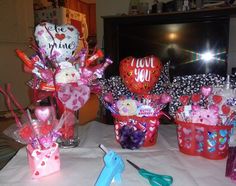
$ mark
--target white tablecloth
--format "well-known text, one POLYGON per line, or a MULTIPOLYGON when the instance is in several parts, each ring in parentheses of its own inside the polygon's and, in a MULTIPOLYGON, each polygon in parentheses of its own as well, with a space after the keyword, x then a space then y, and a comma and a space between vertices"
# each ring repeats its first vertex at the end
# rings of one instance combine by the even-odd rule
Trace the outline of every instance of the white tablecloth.
POLYGON ((104 153, 98 146, 99 144, 103 144, 109 149, 111 149, 121 155, 125 163, 125 170, 122 175, 122 184, 112 183, 112 185, 131 186, 145 186, 149 185, 148 181, 139 175, 135 169, 124 160, 129 159, 141 167, 153 172, 160 174, 165 174, 173 176, 174 181, 173 186, 225 186, 236 185, 230 179, 225 177, 225 171, 226 159, 222 160, 210 160, 200 157, 195 157, 186 155, 178 151, 178 146, 177 146, 175 125, 160 125, 159 132, 158 141, 156 145, 151 147, 134 150, 122 149, 119 144, 115 141, 113 126, 100 123, 94 121, 78 129, 81 139, 80 147, 68 149, 60 149, 61 165, 61 171, 37 180, 31 178, 27 162, 26 148, 21 149, 16 155, 0 172, 0 185, 35 186, 74 186, 92 186, 96 181, 104 165, 103 159, 104 153))

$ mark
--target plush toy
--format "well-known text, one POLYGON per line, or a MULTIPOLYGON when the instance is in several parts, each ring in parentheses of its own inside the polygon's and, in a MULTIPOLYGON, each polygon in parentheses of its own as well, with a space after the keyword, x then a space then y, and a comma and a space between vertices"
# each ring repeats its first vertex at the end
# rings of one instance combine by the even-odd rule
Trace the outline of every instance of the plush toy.
POLYGON ((55 75, 55 83, 57 90, 57 94, 58 98, 63 104, 67 109, 75 111, 82 107, 88 100, 90 96, 90 89, 87 85, 79 83, 80 79, 80 74, 76 69, 76 68, 69 63, 65 63, 59 67, 61 68, 59 69, 58 69, 55 75))
POLYGON ((218 121, 219 117, 218 119, 218 113, 215 109, 211 108, 212 107, 206 109, 198 107, 193 111, 192 116, 192 122, 195 123, 199 123, 209 125, 217 125, 218 121))
POLYGON ((117 103, 116 104, 120 115, 125 116, 129 116, 136 115, 137 113, 138 106, 138 102, 136 100, 130 99, 126 99, 122 100, 117 101, 117 103))
POLYGON ((80 78, 80 74, 79 73, 75 68, 75 67, 71 65, 72 66, 63 67, 57 71, 56 75, 55 76, 55 81, 56 85, 59 84, 60 84, 77 83, 80 78))

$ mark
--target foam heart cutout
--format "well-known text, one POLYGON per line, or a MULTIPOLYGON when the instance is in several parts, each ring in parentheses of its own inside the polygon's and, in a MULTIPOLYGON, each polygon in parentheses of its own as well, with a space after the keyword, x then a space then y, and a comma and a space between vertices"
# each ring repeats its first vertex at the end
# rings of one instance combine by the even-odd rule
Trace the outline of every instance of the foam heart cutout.
POLYGON ((41 52, 42 52, 44 56, 58 63, 65 61, 67 61, 71 58, 72 58, 75 53, 79 43, 79 33, 77 29, 74 26, 70 25, 62 25, 60 26, 45 22, 36 26, 34 35, 41 52))
POLYGON ((120 62, 119 71, 120 69, 120 76, 123 82, 128 89, 132 92, 138 94, 147 94, 155 85, 157 83, 161 73, 162 66, 160 61, 157 57, 153 56, 146 56, 148 57, 140 58, 128 57, 124 59, 120 62))
POLYGON ((74 87, 73 85, 69 84, 64 84, 66 85, 61 85, 61 86, 57 92, 59 100, 63 103, 66 108, 71 110, 76 111, 80 109, 88 100, 90 96, 90 89, 89 87, 85 85, 81 85, 78 87, 74 87))

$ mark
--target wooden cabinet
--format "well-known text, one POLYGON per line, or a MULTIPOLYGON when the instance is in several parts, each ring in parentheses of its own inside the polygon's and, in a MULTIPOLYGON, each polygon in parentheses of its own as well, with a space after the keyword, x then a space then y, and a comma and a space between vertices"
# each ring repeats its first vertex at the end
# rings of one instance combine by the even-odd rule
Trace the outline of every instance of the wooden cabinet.
MULTIPOLYGON (((193 36, 192 32, 198 31, 198 35, 203 40, 209 39, 212 41, 222 41, 226 51, 225 56, 227 56, 228 42, 229 22, 231 17, 236 15, 236 7, 228 7, 224 8, 219 8, 203 10, 197 10, 186 12, 172 12, 168 13, 144 15, 130 16, 103 16, 104 24, 104 44, 105 54, 111 58, 114 62, 106 71, 106 76, 108 77, 118 75, 119 61, 128 56, 132 55, 136 57, 140 57, 153 54, 159 56, 165 52, 163 48, 170 49, 167 47, 175 47, 177 44, 173 42, 172 45, 164 40, 165 34, 164 36, 165 30, 159 25, 171 25, 184 26, 184 30, 181 35, 184 40, 184 44, 185 48, 180 45, 180 49, 185 49, 186 51, 190 51, 187 47, 194 39, 195 45, 200 45, 204 42, 200 43, 195 37, 187 37, 187 34, 183 36, 183 32, 186 33, 186 25, 188 28, 188 34, 193 36), (215 27, 221 29, 215 29, 211 28, 211 23, 213 23, 215 27), (224 22, 224 26, 220 27, 217 23, 222 24, 224 22), (199 28, 195 25, 200 25, 202 29, 199 28), (159 37, 161 32, 163 37, 159 37), (190 26, 194 24, 194 28, 190 26), (210 31, 208 33, 204 31, 210 31)), ((223 63, 221 63, 224 67, 217 68, 224 74, 227 68, 227 60, 223 63)), ((190 63, 197 66, 190 68, 193 69, 199 68, 199 63, 190 63)), ((197 56, 197 50, 191 50, 197 56)))

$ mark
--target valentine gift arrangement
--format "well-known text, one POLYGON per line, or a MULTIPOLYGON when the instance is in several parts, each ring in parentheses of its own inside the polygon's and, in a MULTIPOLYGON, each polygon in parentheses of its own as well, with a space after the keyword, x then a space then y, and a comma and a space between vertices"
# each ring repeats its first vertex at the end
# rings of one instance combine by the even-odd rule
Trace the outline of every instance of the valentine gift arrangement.
POLYGON ((110 79, 101 80, 100 82, 102 89, 100 96, 101 101, 107 109, 111 112, 114 119, 115 135, 117 140, 123 148, 132 149, 137 149, 141 147, 145 147, 154 145, 157 139, 159 122, 160 117, 165 113, 161 110, 172 100, 168 93, 169 84, 168 67, 167 63, 163 68, 159 59, 154 56, 148 56, 143 58, 139 58, 127 57, 120 62, 120 76, 111 77, 110 79))
POLYGON ((36 102, 41 102, 45 100, 49 100, 50 105, 55 107, 58 118, 65 112, 71 112, 74 116, 74 121, 72 119, 64 124, 60 131, 62 135, 60 138, 60 145, 63 147, 74 147, 78 145, 78 138, 75 133, 75 124, 77 121, 77 111, 87 102, 90 97, 90 93, 96 93, 100 91, 97 79, 102 77, 105 68, 113 62, 109 58, 103 59, 103 53, 100 49, 96 49, 92 55, 88 58, 88 49, 84 48, 78 51, 78 43, 81 42, 80 34, 74 26, 70 25, 64 25, 60 26, 45 22, 43 22, 36 26, 34 35, 35 37, 36 43, 32 43, 31 47, 35 50, 36 54, 30 57, 29 57, 22 51, 18 49, 16 50, 17 56, 23 61, 25 71, 33 75, 33 79, 27 83, 33 90, 33 100, 36 102))
POLYGON ((187 95, 181 95, 179 98, 181 104, 176 111, 175 116, 176 124, 178 125, 177 130, 179 149, 182 152, 186 154, 198 156, 202 156, 209 159, 222 159, 226 157, 228 153, 228 144, 232 127, 232 124, 235 119, 235 113, 234 108, 235 104, 234 97, 234 91, 227 84, 223 87, 211 86, 201 86, 200 91, 187 95))
POLYGON ((59 131, 63 125, 66 121, 70 120, 71 114, 70 112, 64 112, 60 119, 57 119, 54 107, 48 106, 37 106, 34 111, 33 118, 29 110, 25 111, 21 105, 14 96, 11 91, 10 85, 8 83, 6 91, 0 86, 0 91, 4 96, 6 100, 7 105, 12 115, 15 119, 16 124, 17 128, 12 135, 19 142, 27 145, 26 147, 29 166, 31 171, 32 178, 39 178, 56 172, 60 170, 60 161, 59 150, 58 145, 56 141, 62 135, 59 131), (12 103, 22 112, 22 116, 20 119, 16 114, 13 109, 12 103))

